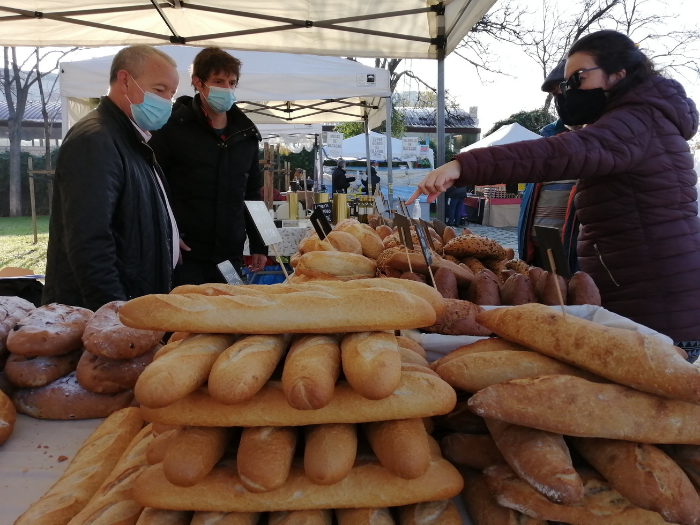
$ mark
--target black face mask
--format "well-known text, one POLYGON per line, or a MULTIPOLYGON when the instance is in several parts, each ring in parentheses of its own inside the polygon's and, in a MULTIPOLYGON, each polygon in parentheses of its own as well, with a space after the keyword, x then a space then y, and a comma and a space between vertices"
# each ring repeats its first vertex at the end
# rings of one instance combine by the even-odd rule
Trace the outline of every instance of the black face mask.
POLYGON ((572 126, 577 125, 591 124, 597 120, 602 114, 607 103, 606 91, 600 88, 586 90, 580 89, 569 89, 565 93, 557 95, 555 101, 556 110, 564 124, 572 126))

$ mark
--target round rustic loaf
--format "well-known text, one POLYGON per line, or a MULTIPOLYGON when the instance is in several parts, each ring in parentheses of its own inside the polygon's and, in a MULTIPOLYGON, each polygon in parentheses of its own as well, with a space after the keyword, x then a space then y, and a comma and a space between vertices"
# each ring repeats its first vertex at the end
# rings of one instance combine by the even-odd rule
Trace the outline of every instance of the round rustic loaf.
POLYGON ((30 356, 10 355, 5 367, 5 373, 9 381, 16 386, 22 388, 40 387, 48 384, 66 375, 75 370, 84 349, 77 349, 66 354, 57 356, 40 356, 34 357, 30 356))
POLYGON ((60 355, 82 347, 81 337, 89 320, 94 313, 88 309, 53 303, 35 309, 21 321, 13 327, 7 339, 7 348, 13 353, 26 356, 51 356, 60 355))
POLYGON ((88 391, 98 394, 111 394, 134 388, 138 378, 145 369, 152 361, 155 354, 162 346, 158 344, 144 354, 132 359, 121 360, 109 359, 93 355, 85 351, 77 364, 76 375, 78 383, 88 391))

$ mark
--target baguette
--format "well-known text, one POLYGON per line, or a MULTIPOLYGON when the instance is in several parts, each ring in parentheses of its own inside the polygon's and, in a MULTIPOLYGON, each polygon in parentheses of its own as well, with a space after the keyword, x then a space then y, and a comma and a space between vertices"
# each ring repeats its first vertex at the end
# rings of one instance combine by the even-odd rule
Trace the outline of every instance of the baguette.
POLYGON ((438 500, 399 507, 399 521, 400 525, 461 525, 462 521, 459 512, 454 503, 450 500, 438 500))
POLYGON ((506 309, 500 309, 480 313, 477 321, 490 328, 500 336, 532 348, 544 354, 582 368, 616 382, 646 392, 674 399, 700 404, 700 373, 696 367, 683 359, 678 353, 676 347, 662 342, 656 338, 630 330, 603 326, 571 315, 564 316, 554 309, 539 304, 529 304, 506 309))
POLYGON ((522 480, 506 465, 498 465, 487 468, 484 473, 488 487, 495 496, 499 504, 512 509, 516 509, 534 518, 566 523, 572 525, 666 525, 666 521, 657 513, 638 508, 603 481, 596 479, 586 479, 584 500, 574 506, 566 506, 553 503, 538 493, 528 484, 522 480))
POLYGON ((426 359, 417 353, 412 350, 400 346, 398 347, 401 358, 401 362, 404 364, 412 364, 429 368, 429 364, 426 359))
POLYGON ((171 425, 156 423, 152 424, 154 438, 161 434, 171 430, 178 430, 182 427, 178 425, 171 425))
POLYGON ((434 371, 443 364, 466 355, 498 351, 529 351, 529 349, 523 346, 498 337, 491 337, 489 338, 481 339, 473 343, 458 347, 448 354, 432 363, 431 367, 434 371))
POLYGON ((283 390, 290 406, 299 410, 317 410, 327 405, 333 397, 336 382, 340 373, 340 346, 336 335, 308 335, 296 337, 286 357, 281 381, 283 390))
POLYGON ((15 525, 65 525, 85 506, 111 472, 131 441, 140 431, 143 424, 138 408, 125 408, 109 416, 85 441, 61 476, 44 495, 15 521, 15 525))
POLYGON ((167 510, 151 508, 144 509, 135 525, 190 525, 193 512, 167 510))
POLYGON ((199 334, 191 337, 182 342, 178 347, 149 365, 136 382, 135 392, 137 399, 142 405, 154 408, 159 408, 167 406, 191 393, 203 384, 207 379, 213 365, 221 353, 234 343, 235 337, 228 335, 209 335, 199 334))
POLYGON ((431 453, 427 433, 423 421, 419 419, 404 419, 370 423, 364 426, 364 430, 370 444, 381 465, 396 475, 404 479, 416 479, 425 473, 431 464, 431 453))
POLYGON ((305 476, 302 469, 292 466, 286 483, 272 491, 264 493, 237 491, 236 487, 242 484, 235 467, 225 462, 214 469, 210 475, 194 487, 184 488, 171 485, 164 476, 161 465, 150 466, 138 479, 133 493, 140 503, 147 506, 180 510, 190 509, 235 512, 322 509, 329 508, 376 508, 411 504, 416 502, 450 498, 459 493, 463 486, 462 478, 453 465, 435 455, 426 474, 416 479, 406 480, 395 476, 376 462, 359 462, 344 479, 333 485, 316 485, 305 476))
POLYGON ((365 398, 373 400, 383 399, 391 395, 397 388, 401 380, 401 355, 398 349, 398 344, 394 335, 386 332, 362 332, 346 335, 341 342, 341 355, 344 374, 349 384, 365 398))
POLYGON ((700 447, 692 445, 669 445, 661 447, 684 471, 694 485, 700 489, 700 447))
POLYGON ((505 507, 499 505, 489 489, 482 473, 462 468, 460 471, 465 481, 465 485, 461 495, 468 513, 474 525, 547 525, 546 521, 536 520, 505 507))
POLYGON ((131 300, 120 309, 120 316, 123 323, 131 327, 169 331, 184 331, 204 333, 254 333, 259 334, 360 332, 370 330, 388 330, 418 328, 435 323, 435 309, 421 297, 408 292, 377 288, 359 289, 340 290, 302 291, 262 297, 239 295, 233 296, 176 295, 150 295, 131 300))
POLYGON ((272 512, 269 516, 268 525, 331 525, 333 514, 331 510, 322 510, 309 510, 287 511, 272 512))
POLYGON ((395 525, 394 520, 388 508, 351 508, 349 509, 337 509, 336 514, 338 525, 395 525))
POLYGON ((256 427, 243 429, 237 455, 237 462, 238 474, 243 485, 249 491, 255 493, 268 492, 282 486, 288 477, 296 446, 297 430, 291 427, 256 427))
POLYGON ((173 441, 173 439, 178 430, 172 429, 153 436, 155 437, 150 443, 146 451, 146 458, 148 463, 152 465, 163 461, 167 451, 173 441))
POLYGON ((472 468, 481 471, 492 465, 506 462, 490 434, 479 435, 459 433, 446 435, 440 442, 442 451, 445 458, 454 463, 472 468))
POLYGON ((165 453, 163 464, 164 473, 169 482, 175 485, 185 487, 191 486, 199 482, 211 471, 214 466, 223 456, 231 434, 230 430, 225 428, 215 428, 190 427, 176 431, 175 435, 171 438, 171 442, 165 453))
POLYGON ((684 525, 694 525, 700 522, 700 497, 691 482, 679 466, 663 452, 653 445, 602 439, 579 439, 573 441, 575 448, 589 464, 604 476, 612 488, 638 507, 656 512, 669 522, 684 525))
POLYGON ((7 441, 13 432, 16 421, 16 409, 9 397, 2 391, 0 391, 0 446, 7 441))
POLYGON ((552 375, 531 379, 516 380, 491 386, 474 395, 469 401, 469 406, 475 413, 484 417, 506 421, 510 423, 577 437, 599 437, 647 443, 688 444, 700 444, 700 406, 664 398, 630 389, 621 385, 593 383, 573 376, 552 375))
POLYGON ((479 324, 476 320, 477 314, 482 311, 481 307, 468 301, 456 299, 444 299, 446 307, 446 313, 439 319, 435 325, 425 327, 425 331, 440 333, 446 335, 458 335, 487 336, 491 334, 491 330, 479 324))
POLYGON ((219 512, 195 512, 190 525, 256 525, 260 518, 260 514, 256 512, 241 513, 233 512, 229 513, 219 512))
POLYGON ((69 525, 135 525, 143 509, 142 505, 134 501, 132 490, 135 482, 147 467, 147 462, 145 456, 146 449, 153 438, 151 425, 147 425, 136 435, 120 458, 115 467, 83 509, 74 517, 70 520, 69 525))
POLYGON ((468 434, 488 434, 488 432, 484 419, 471 412, 468 405, 468 400, 458 402, 450 413, 436 418, 436 424, 439 428, 443 428, 450 431, 468 434))
POLYGON ((326 424, 306 428, 304 455, 304 470, 306 475, 313 483, 321 485, 332 485, 345 478, 352 468, 355 461, 357 449, 357 433, 355 425, 347 424, 326 424))
POLYGON ((375 261, 360 254, 337 251, 311 251, 303 254, 298 261, 294 272, 313 278, 335 278, 343 280, 348 280, 374 277, 376 273, 376 265, 375 261))
POLYGON ((378 233, 368 225, 360 223, 345 226, 341 231, 351 234, 358 240, 361 246, 361 251, 363 255, 371 259, 376 259, 380 255, 384 248, 380 234, 378 233))
POLYGON ((289 338, 284 335, 253 335, 242 338, 219 355, 211 369, 208 381, 208 387, 210 395, 222 403, 233 404, 241 402, 251 398, 258 392, 271 376, 287 348, 289 338))
POLYGON ((583 482, 573 467, 569 450, 562 435, 510 424, 488 418, 486 422, 496 445, 506 461, 517 474, 538 492, 554 502, 569 505, 579 502, 583 497, 583 482))
POLYGON ((492 385, 515 379, 523 379, 555 374, 577 376, 592 381, 601 379, 584 370, 578 369, 546 356, 530 351, 493 351, 491 352, 469 354, 449 361, 439 366, 435 370, 446 382, 455 388, 475 393, 492 385))
POLYGON ((427 359, 427 355, 426 352, 420 344, 407 337, 403 336, 396 336, 397 344, 398 342, 399 347, 405 348, 413 351, 422 357, 422 358, 427 359))

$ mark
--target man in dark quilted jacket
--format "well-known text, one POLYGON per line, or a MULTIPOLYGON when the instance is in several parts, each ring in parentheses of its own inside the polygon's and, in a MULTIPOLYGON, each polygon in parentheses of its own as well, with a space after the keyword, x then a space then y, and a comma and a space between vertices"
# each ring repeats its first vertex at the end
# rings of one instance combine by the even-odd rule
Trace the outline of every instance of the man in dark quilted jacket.
POLYGON ((571 125, 586 125, 582 130, 553 137, 468 151, 427 175, 416 192, 429 195, 429 202, 453 185, 530 182, 534 183, 565 179, 578 179, 575 203, 581 228, 578 244, 580 268, 591 275, 600 290, 604 307, 654 329, 690 346, 700 338, 700 220, 697 201, 697 176, 687 141, 696 134, 698 126, 698 110, 677 81, 661 76, 647 57, 626 35, 612 31, 598 31, 578 40, 569 51, 562 94, 557 99, 557 108, 565 123, 571 125))

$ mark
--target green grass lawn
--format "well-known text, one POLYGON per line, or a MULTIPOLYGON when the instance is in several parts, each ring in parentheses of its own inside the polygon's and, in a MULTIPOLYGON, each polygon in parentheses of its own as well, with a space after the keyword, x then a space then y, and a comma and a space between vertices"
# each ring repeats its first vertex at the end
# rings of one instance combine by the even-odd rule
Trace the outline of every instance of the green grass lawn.
POLYGON ((48 240, 49 216, 39 216, 37 220, 38 243, 34 245, 31 217, 7 218, 0 218, 0 268, 8 266, 19 267, 30 269, 37 274, 45 274, 48 240))

